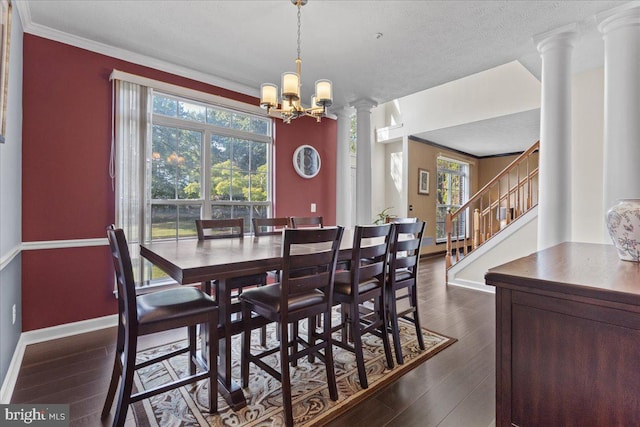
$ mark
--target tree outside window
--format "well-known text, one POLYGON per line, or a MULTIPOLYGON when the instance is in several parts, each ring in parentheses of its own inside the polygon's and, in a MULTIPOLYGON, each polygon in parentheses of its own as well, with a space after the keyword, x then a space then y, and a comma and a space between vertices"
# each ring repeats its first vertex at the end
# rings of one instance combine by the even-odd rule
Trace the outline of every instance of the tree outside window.
POLYGON ((251 218, 268 216, 271 209, 269 170, 269 159, 271 136, 271 119, 180 98, 160 93, 154 93, 153 102, 150 181, 151 209, 150 216, 152 240, 160 239, 192 237, 196 235, 195 218, 244 218, 247 232, 251 227, 251 218))

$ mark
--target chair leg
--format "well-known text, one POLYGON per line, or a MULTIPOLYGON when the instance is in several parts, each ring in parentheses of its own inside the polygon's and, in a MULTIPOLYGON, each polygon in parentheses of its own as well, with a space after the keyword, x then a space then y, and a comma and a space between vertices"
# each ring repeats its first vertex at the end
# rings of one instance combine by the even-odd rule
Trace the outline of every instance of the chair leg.
MULTIPOLYGON (((298 351, 299 347, 298 343, 299 325, 297 321, 291 324, 291 342, 292 340, 291 354, 296 354, 298 351)), ((291 364, 293 367, 297 367, 298 363, 298 359, 294 357, 291 364)))
POLYGON ((129 407, 136 361, 137 343, 137 338, 134 336, 127 336, 124 351, 124 355, 121 384, 119 392, 117 406, 113 424, 114 427, 119 427, 124 425, 129 407))
POLYGON ((422 333, 422 329, 420 324, 418 308, 417 294, 417 290, 415 286, 409 287, 410 296, 410 300, 412 305, 414 318, 414 323, 420 350, 424 350, 425 348, 424 341, 422 333))
POLYGON ((388 302, 389 312, 389 321, 391 325, 391 331, 393 335, 394 344, 394 348, 396 356, 396 360, 398 364, 403 365, 403 358, 399 332, 399 327, 397 311, 395 296, 395 291, 391 290, 393 291, 388 296, 389 304, 388 302))
POLYGON ((262 326, 260 332, 261 336, 260 341, 262 347, 266 347, 267 344, 266 343, 267 338, 266 325, 264 326, 262 326))
POLYGON ((118 327, 114 360, 114 364, 109 387, 101 416, 102 419, 106 418, 110 412, 118 385, 120 381, 123 369, 122 362, 122 357, 125 345, 125 334, 126 336, 121 314, 118 317, 118 327))
MULTIPOLYGON (((315 345, 316 337, 316 331, 317 323, 316 325, 317 317, 312 315, 308 320, 308 335, 307 340, 311 348, 315 345)), ((315 357, 313 353, 309 353, 308 358, 309 363, 315 363, 315 357)))
MULTIPOLYGON (((249 367, 251 352, 251 330, 244 330, 242 333, 241 358, 241 371, 242 385, 245 389, 249 384, 249 367)), ((242 302, 242 314, 243 318, 250 318, 247 316, 251 316, 251 311, 246 303, 242 302)))
POLYGON ((204 327, 208 328, 208 333, 210 344, 208 347, 209 375, 209 412, 213 413, 217 412, 218 389, 217 372, 218 341, 217 337, 218 313, 214 313, 210 316, 209 323, 204 327))
POLYGON ((190 375, 196 375, 196 364, 194 360, 196 356, 196 341, 197 343, 196 334, 196 326, 194 325, 192 326, 188 326, 188 330, 189 362, 189 367, 190 375))
POLYGON ((324 313, 323 330, 323 339, 325 342, 325 365, 330 398, 334 401, 338 400, 338 395, 333 356, 332 348, 333 346, 331 340, 331 307, 329 311, 324 313))
POLYGON ((393 359, 390 346, 389 337, 387 330, 387 325, 388 323, 386 310, 383 308, 385 307, 384 300, 386 295, 383 292, 378 299, 376 305, 378 309, 378 315, 382 323, 381 324, 380 329, 387 365, 389 369, 393 369, 394 365, 393 359))
POLYGON ((283 323, 280 328, 281 330, 280 351, 281 367, 281 383, 283 398, 283 407, 286 426, 294 426, 293 418, 293 414, 291 396, 291 386, 289 364, 289 353, 288 344, 289 340, 288 333, 288 325, 283 323))
POLYGON ((348 321, 350 306, 344 303, 341 306, 341 322, 342 326, 341 333, 341 338, 343 343, 346 344, 353 341, 350 331, 349 324, 348 326, 349 319, 348 321))
POLYGON ((101 416, 102 419, 106 418, 110 413, 113 402, 118 385, 122 372, 121 358, 120 357, 121 353, 116 349, 115 359, 108 391, 103 408, 101 416))
POLYGON ((352 301, 349 317, 351 334, 353 341, 358 371, 359 379, 362 388, 364 389, 368 388, 368 383, 366 375, 366 371, 364 361, 363 350, 361 336, 360 322, 359 318, 358 305, 357 301, 352 301))

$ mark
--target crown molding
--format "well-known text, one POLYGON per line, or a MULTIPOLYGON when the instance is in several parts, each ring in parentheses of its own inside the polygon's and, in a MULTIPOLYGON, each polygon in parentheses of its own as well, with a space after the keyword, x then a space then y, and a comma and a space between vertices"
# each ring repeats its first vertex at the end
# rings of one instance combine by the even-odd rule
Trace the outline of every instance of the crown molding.
POLYGON ((254 97, 259 97, 259 89, 237 82, 178 65, 162 60, 80 37, 44 26, 33 22, 30 13, 29 1, 15 1, 22 24, 24 33, 28 33, 37 36, 83 49, 129 62, 166 72, 184 77, 254 97))

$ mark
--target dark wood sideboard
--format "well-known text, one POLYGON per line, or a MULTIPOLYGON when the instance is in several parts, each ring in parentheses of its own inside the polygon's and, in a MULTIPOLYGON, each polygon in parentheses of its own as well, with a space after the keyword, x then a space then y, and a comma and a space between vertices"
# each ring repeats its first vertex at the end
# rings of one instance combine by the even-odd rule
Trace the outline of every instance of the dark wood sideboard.
POLYGON ((640 426, 640 263, 619 260, 615 248, 610 245, 578 243, 564 243, 488 270, 486 284, 496 286, 496 426, 640 426))

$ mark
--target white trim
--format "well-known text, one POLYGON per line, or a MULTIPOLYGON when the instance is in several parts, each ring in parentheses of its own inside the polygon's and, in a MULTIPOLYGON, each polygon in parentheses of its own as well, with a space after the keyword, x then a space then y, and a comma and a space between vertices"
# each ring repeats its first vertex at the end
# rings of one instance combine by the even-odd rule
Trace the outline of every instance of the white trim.
POLYGON ((2 271, 19 253, 20 255, 21 249, 21 245, 16 245, 15 247, 10 250, 7 254, 3 254, 0 258, 0 271, 2 271))
POLYGON ((9 404, 16 384, 21 364, 23 359, 26 346, 23 340, 23 333, 19 339, 17 344, 7 372, 1 387, 0 390, 0 404, 9 404))
POLYGON ((195 90, 153 79, 129 73, 114 69, 110 76, 109 80, 119 80, 144 86, 153 88, 153 89, 211 104, 231 108, 253 114, 268 117, 265 110, 258 106, 212 94, 195 90))
POLYGON ((24 336, 24 341, 25 345, 33 344, 51 340, 94 331, 111 327, 117 326, 117 314, 105 316, 76 322, 68 323, 21 333, 21 340, 24 336))
POLYGON ((75 248, 81 247, 104 246, 108 245, 108 242, 107 238, 93 238, 89 239, 58 240, 48 241, 22 242, 22 250, 33 250, 52 249, 75 248))
POLYGON ((31 18, 29 1, 16 1, 23 28, 24 33, 27 33, 108 56, 192 79, 258 98, 259 94, 259 88, 246 85, 238 82, 215 76, 171 63, 148 56, 90 40, 34 23, 31 18))
POLYGON ((117 314, 107 316, 69 323, 22 333, 19 339, 1 389, 0 390, 0 404, 9 403, 14 390, 18 375, 25 351, 27 345, 66 337, 79 334, 117 326, 117 314))
POLYGON ((486 285, 486 284, 469 280, 455 278, 455 279, 448 281, 446 285, 465 288, 483 292, 495 294, 495 287, 486 285))

